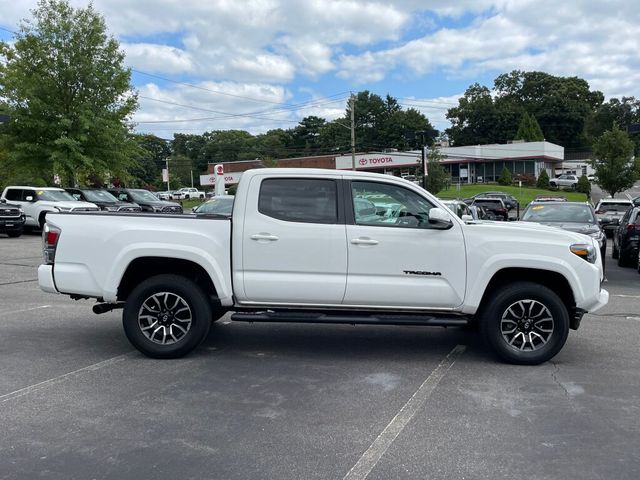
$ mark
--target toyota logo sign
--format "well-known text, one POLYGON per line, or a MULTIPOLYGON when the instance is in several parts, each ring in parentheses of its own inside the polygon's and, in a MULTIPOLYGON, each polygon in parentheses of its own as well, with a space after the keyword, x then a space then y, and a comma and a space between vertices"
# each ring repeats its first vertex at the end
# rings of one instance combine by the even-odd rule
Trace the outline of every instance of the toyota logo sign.
POLYGON ((362 165, 363 166, 367 164, 367 159, 363 159, 365 158, 359 160, 360 165, 362 165))

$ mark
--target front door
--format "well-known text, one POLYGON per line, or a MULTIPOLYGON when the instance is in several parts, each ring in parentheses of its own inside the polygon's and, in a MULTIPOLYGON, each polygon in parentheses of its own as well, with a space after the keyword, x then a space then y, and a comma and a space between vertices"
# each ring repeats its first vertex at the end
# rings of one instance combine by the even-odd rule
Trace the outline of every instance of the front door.
POLYGON ((347 253, 343 213, 339 211, 338 193, 341 189, 338 176, 332 179, 308 177, 304 178, 285 176, 279 178, 255 176, 251 181, 243 224, 233 228, 242 228, 242 253, 233 259, 236 272, 236 294, 239 301, 272 304, 294 304, 337 305, 341 303, 344 295, 346 283, 347 253))
POLYGON ((414 190, 393 184, 373 181, 352 181, 350 187, 353 206, 353 219, 347 222, 348 259, 347 287, 344 301, 344 305, 387 307, 416 307, 442 309, 454 308, 462 304, 465 294, 466 272, 466 256, 465 245, 461 226, 455 220, 450 230, 431 229, 428 219, 429 211, 434 205, 414 190))

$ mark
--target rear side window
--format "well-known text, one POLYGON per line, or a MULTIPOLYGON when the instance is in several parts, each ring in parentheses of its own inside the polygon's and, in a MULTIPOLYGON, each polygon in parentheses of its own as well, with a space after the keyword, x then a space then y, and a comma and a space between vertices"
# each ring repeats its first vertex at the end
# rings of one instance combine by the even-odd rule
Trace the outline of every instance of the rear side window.
POLYGON ((8 189, 5 196, 6 199, 9 200, 21 201, 22 200, 21 195, 22 197, 22 190, 18 189, 8 189))
POLYGON ((258 205, 258 211, 263 214, 281 220, 295 222, 333 224, 338 223, 337 204, 337 188, 335 180, 319 179, 274 178, 265 180, 261 183, 258 205))

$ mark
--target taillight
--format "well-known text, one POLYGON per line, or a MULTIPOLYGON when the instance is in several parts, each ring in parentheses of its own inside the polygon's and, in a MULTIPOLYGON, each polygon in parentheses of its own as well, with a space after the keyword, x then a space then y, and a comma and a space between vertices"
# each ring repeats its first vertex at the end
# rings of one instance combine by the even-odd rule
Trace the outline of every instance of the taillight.
POLYGON ((43 255, 44 263, 50 265, 54 264, 57 245, 61 232, 62 231, 58 228, 45 223, 43 231, 43 255))
POLYGON ((640 224, 628 224, 627 227, 627 231, 640 231, 640 224))
POLYGON ((605 213, 604 211, 600 210, 596 210, 595 213, 597 214, 601 214, 605 213))

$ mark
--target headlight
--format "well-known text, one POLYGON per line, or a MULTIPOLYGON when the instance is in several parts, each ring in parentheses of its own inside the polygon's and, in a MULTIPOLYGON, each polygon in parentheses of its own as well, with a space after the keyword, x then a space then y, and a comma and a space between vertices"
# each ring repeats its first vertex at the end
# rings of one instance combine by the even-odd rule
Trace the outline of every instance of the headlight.
POLYGON ((71 208, 69 207, 61 207, 57 206, 53 208, 55 208, 59 211, 62 212, 66 212, 71 211, 71 208))
POLYGON ((163 208, 164 207, 152 206, 153 211, 156 212, 161 212, 163 208))
POLYGON ((118 211, 118 207, 112 207, 109 206, 105 207, 106 210, 110 212, 114 212, 118 211))
POLYGON ((597 257, 596 249, 592 245, 584 244, 574 244, 570 246, 570 251, 576 255, 593 264, 596 261, 597 257))

